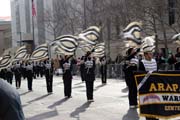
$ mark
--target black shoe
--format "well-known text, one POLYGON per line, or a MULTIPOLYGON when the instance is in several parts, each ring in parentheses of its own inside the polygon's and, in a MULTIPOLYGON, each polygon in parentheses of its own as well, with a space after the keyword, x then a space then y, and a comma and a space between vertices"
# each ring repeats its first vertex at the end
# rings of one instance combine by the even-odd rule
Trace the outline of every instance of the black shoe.
POLYGON ((27 91, 31 92, 34 90, 30 89, 27 91))
POLYGON ((54 93, 52 92, 48 92, 49 95, 54 93))
POLYGON ((94 100, 93 99, 89 99, 88 102, 94 102, 94 100))
POLYGON ((130 109, 134 109, 138 108, 138 105, 130 105, 130 109))
POLYGON ((67 96, 67 98, 72 98, 72 96, 67 96))

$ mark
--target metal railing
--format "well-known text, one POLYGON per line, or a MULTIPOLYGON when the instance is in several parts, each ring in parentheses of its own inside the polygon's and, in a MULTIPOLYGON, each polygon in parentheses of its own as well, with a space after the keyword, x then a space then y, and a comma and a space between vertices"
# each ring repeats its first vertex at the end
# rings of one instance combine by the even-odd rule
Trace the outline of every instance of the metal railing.
MULTIPOLYGON (((108 64, 107 67, 107 78, 122 79, 124 78, 123 65, 124 64, 108 64)), ((174 65, 171 65, 163 63, 159 65, 159 71, 168 71, 175 70, 174 67, 175 69, 174 65)), ((73 70, 72 71, 73 75, 80 75, 79 66, 78 66, 74 64, 73 66, 73 70)), ((96 64, 96 68, 95 73, 96 73, 96 77, 99 78, 101 77, 100 70, 100 65, 98 64, 96 64)))
MULTIPOLYGON (((122 70, 123 64, 108 64, 107 67, 107 78, 115 78, 120 79, 124 77, 124 74, 122 70)), ((73 75, 80 75, 79 68, 79 66, 75 65, 73 65, 73 70, 72 71, 73 75)), ((96 71, 95 69, 96 76, 97 78, 101 77, 100 70, 100 65, 98 64, 96 64, 96 71)))

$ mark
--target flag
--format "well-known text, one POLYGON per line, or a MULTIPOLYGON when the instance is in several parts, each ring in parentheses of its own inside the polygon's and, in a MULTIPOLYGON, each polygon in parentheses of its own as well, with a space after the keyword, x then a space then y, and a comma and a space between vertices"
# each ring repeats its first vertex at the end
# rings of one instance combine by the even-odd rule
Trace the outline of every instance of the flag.
POLYGON ((30 60, 34 61, 38 61, 48 59, 48 46, 45 42, 44 44, 39 45, 33 52, 31 56, 30 60))
POLYGON ((146 37, 142 40, 141 47, 143 50, 143 52, 154 52, 155 48, 155 36, 149 36, 147 37, 146 37))
POLYGON ((76 41, 78 41, 78 37, 77 36, 69 35, 65 35, 57 37, 55 41, 52 41, 54 42, 50 45, 54 46, 55 50, 55 52, 59 54, 61 53, 67 55, 73 55, 75 52, 78 46, 78 42, 76 41))
POLYGON ((103 42, 101 43, 96 44, 96 46, 94 48, 94 56, 98 57, 102 57, 105 56, 105 43, 103 42))
POLYGON ((123 31, 124 38, 127 38, 125 39, 130 40, 138 44, 141 44, 141 38, 142 24, 141 22, 132 22, 129 24, 128 25, 123 31))
POLYGON ((32 0, 32 16, 36 16, 36 11, 35 7, 34 0, 32 0))
POLYGON ((98 38, 99 40, 100 34, 100 28, 99 28, 96 26, 90 26, 90 27, 83 31, 79 34, 79 41, 83 42, 79 44, 90 44, 94 46, 96 45, 98 38))
POLYGON ((0 70, 8 68, 11 64, 11 57, 12 59, 11 55, 4 55, 0 61, 0 70))
POLYGON ((23 46, 21 47, 17 50, 13 59, 13 62, 19 61, 23 60, 27 58, 27 51, 26 46, 23 46))
POLYGON ((172 37, 172 40, 180 40, 180 33, 176 34, 172 37))

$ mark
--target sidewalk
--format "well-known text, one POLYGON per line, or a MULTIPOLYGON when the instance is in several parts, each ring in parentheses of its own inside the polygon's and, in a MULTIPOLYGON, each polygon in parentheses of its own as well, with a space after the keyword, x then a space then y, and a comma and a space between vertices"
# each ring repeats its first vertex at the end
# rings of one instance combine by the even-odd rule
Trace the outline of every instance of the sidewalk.
POLYGON ((125 87, 125 83, 123 80, 113 79, 108 79, 107 85, 102 85, 100 79, 96 79, 94 89, 94 98, 95 102, 89 103, 87 102, 86 95, 85 83, 82 83, 78 76, 73 77, 72 88, 72 98, 68 99, 64 98, 62 77, 54 76, 54 83, 53 94, 49 95, 47 94, 46 89, 45 78, 40 78, 33 80, 33 92, 28 92, 27 87, 27 81, 25 80, 22 81, 22 88, 18 90, 21 95, 22 104, 26 119, 29 120, 146 120, 143 118, 138 118, 138 110, 134 109, 129 109, 127 93, 123 93, 121 90, 125 87))

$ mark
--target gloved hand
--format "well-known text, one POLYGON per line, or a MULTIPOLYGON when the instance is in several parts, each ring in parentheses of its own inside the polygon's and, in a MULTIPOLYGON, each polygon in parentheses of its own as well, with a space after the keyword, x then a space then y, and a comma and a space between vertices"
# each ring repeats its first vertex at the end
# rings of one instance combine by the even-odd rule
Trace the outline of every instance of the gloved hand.
POLYGON ((140 52, 141 48, 137 48, 136 52, 138 52, 136 53, 140 52))
POLYGON ((94 47, 91 51, 91 53, 95 51, 94 47))

